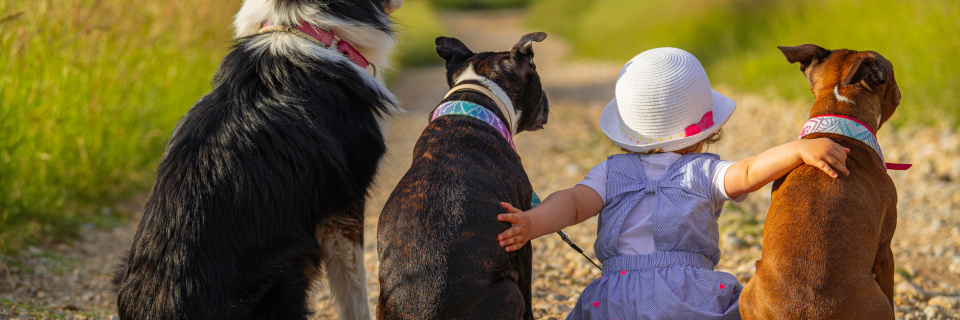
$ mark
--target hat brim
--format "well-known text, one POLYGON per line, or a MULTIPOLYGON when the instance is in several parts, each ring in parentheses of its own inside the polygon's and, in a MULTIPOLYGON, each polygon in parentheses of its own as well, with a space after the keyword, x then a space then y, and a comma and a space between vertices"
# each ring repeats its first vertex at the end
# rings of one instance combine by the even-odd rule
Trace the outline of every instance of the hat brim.
POLYGON ((676 137, 665 139, 657 139, 663 141, 631 141, 621 133, 619 126, 619 113, 616 99, 612 99, 603 110, 600 117, 600 128, 603 133, 617 145, 629 151, 644 153, 657 149, 661 149, 666 152, 680 150, 693 145, 718 131, 729 119, 736 108, 736 103, 732 100, 721 94, 711 89, 713 101, 713 119, 714 125, 706 129, 695 135, 683 137, 676 137))

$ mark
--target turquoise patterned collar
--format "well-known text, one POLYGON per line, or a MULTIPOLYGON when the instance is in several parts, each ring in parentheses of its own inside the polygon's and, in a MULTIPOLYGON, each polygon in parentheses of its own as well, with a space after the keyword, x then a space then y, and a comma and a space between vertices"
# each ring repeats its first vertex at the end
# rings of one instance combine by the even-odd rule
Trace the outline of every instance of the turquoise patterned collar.
POLYGON ((494 127, 508 142, 513 149, 517 150, 507 127, 499 117, 493 112, 478 104, 466 101, 456 100, 445 102, 438 106, 433 112, 430 122, 442 116, 453 115, 459 115, 472 117, 485 122, 494 127))
MULTIPOLYGON (((872 128, 855 119, 849 117, 837 115, 821 115, 809 119, 804 125, 800 133, 800 138, 813 133, 828 133, 846 136, 860 141, 870 146, 883 161, 884 157, 872 128)), ((887 169, 898 170, 907 170, 912 164, 905 164, 885 163, 887 169)))

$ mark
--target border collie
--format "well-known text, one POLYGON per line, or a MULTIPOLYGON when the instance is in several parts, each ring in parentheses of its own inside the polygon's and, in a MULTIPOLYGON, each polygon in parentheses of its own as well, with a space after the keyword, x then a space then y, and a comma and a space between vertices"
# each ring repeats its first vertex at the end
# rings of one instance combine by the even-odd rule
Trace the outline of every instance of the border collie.
POLYGON ((246 0, 234 23, 238 40, 221 64, 212 82, 212 91, 199 99, 175 126, 157 172, 157 177, 130 249, 116 276, 119 316, 124 319, 303 319, 310 315, 307 299, 311 285, 325 270, 341 319, 370 319, 363 261, 363 221, 366 196, 386 148, 380 122, 400 110, 394 97, 373 74, 387 67, 387 55, 395 42, 389 13, 401 6, 403 0, 246 0))

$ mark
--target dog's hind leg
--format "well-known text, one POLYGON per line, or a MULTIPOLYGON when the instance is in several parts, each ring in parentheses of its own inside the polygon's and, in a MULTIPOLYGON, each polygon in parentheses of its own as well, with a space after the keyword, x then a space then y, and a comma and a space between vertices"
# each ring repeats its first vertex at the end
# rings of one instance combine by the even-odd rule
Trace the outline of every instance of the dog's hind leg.
POLYGON ((523 296, 525 303, 524 319, 530 320, 534 319, 532 308, 532 251, 532 243, 528 243, 519 250, 514 252, 517 256, 513 258, 519 261, 517 265, 519 269, 520 277, 518 280, 518 286, 523 296))
POLYGON ((363 224, 364 204, 362 200, 350 206, 345 214, 337 215, 329 218, 321 227, 319 239, 324 252, 324 264, 331 293, 336 303, 340 306, 339 319, 371 319, 366 288, 366 277, 363 256, 363 224))
POLYGON ((892 252, 891 245, 892 239, 896 225, 896 219, 897 215, 894 208, 886 213, 884 217, 884 224, 881 231, 881 241, 876 254, 872 271, 878 284, 893 308, 894 284, 893 280, 895 269, 894 257, 892 252))

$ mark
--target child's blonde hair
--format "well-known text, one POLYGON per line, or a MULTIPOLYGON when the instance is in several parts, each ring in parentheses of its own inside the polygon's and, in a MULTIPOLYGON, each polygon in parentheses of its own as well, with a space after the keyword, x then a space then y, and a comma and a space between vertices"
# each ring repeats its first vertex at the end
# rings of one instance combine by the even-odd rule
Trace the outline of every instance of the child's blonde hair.
MULTIPOLYGON (((702 146, 707 147, 717 143, 723 139, 723 129, 721 129, 693 145, 677 151, 692 150, 697 150, 702 146)), ((652 154, 663 153, 667 152, 662 149, 658 148, 643 153, 631 151, 623 148, 620 149, 623 151, 629 153, 652 154)))

